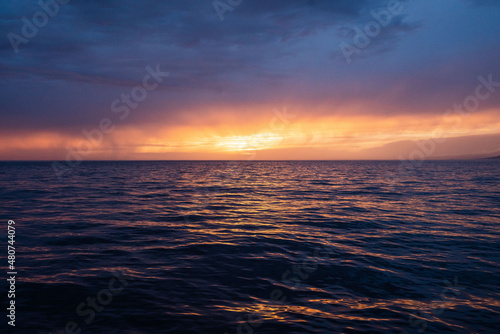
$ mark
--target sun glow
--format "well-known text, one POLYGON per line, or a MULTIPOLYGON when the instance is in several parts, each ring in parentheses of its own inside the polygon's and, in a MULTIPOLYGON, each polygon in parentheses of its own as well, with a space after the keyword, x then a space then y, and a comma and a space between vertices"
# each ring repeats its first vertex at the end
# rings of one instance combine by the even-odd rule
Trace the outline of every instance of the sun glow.
POLYGON ((284 138, 278 134, 268 133, 260 133, 262 134, 257 134, 245 136, 238 136, 220 137, 216 139, 216 147, 225 151, 236 151, 257 150, 273 148, 278 146, 282 142, 284 138))
MULTIPOLYGON (((450 120, 439 114, 432 116, 396 116, 389 119, 378 117, 359 115, 346 116, 298 117, 280 126, 271 126, 269 120, 274 120, 273 116, 263 120, 228 120, 226 124, 213 124, 205 119, 179 126, 170 126, 157 125, 142 129, 132 126, 121 126, 111 133, 103 135, 103 141, 92 140, 81 134, 71 135, 55 132, 42 132, 15 134, 10 133, 0 134, 0 158, 15 160, 27 155, 40 160, 62 160, 79 152, 82 159, 129 159, 134 160, 153 159, 175 159, 179 160, 200 159, 239 159, 250 152, 259 152, 259 159, 291 159, 295 158, 310 159, 394 159, 398 157, 397 149, 403 152, 403 146, 411 151, 416 145, 410 141, 438 138, 441 143, 436 146, 440 155, 473 153, 477 151, 476 146, 457 144, 448 147, 452 142, 444 139, 454 137, 491 135, 500 133, 500 123, 497 110, 489 110, 472 114, 462 120, 456 117, 450 120)), ((492 151, 497 150, 493 141, 487 150, 492 151)), ((479 148, 485 149, 481 141, 479 148)), ((480 138, 470 137, 477 142, 480 138)))

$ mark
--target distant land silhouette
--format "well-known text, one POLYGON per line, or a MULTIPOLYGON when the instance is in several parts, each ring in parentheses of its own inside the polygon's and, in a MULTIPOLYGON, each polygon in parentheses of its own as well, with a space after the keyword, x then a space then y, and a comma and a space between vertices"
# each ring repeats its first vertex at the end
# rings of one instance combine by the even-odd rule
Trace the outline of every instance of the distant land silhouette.
POLYGON ((446 156, 435 157, 434 159, 437 160, 474 160, 495 159, 500 159, 500 152, 491 152, 493 153, 485 154, 468 154, 464 155, 446 156))

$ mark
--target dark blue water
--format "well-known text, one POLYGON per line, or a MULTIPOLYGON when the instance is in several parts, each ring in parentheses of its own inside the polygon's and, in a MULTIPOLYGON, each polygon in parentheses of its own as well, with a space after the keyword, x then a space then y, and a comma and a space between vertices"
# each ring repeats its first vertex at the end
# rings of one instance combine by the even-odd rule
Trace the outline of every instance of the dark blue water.
MULTIPOLYGON (((499 333, 500 301, 500 161, 466 161, 462 162, 426 162, 403 174, 397 162, 83 162, 60 183, 49 163, 0 163, 1 239, 5 260, 7 244, 6 226, 9 219, 16 221, 17 279, 15 333, 63 333, 66 326, 75 333, 484 333, 499 333)), ((2 303, 7 305, 5 280, 2 280, 2 303)), ((3 310, 2 332, 9 327, 3 310)))

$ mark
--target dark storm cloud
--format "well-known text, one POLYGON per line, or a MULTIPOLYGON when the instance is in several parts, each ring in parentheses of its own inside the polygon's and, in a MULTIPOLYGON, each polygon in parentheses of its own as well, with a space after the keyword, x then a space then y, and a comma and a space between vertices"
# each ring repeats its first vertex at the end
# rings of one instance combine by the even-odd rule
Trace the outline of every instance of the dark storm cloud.
MULTIPOLYGON (((368 47, 353 58, 363 57, 361 58, 371 57, 372 55, 391 51, 400 39, 405 37, 412 32, 422 27, 422 22, 407 22, 404 15, 398 15, 393 17, 385 27, 381 27, 379 32, 376 37, 370 39, 369 49, 368 47)), ((365 22, 365 25, 355 25, 360 30, 355 30, 352 26, 343 26, 338 29, 338 35, 345 43, 349 43, 351 47, 356 47, 355 40, 360 35, 366 36, 367 24, 370 22, 377 22, 372 16, 370 21, 365 22)), ((345 55, 340 48, 332 54, 332 58, 345 61, 345 55)))
MULTIPOLYGON (((220 91, 231 88, 230 84, 242 80, 246 82, 259 79, 260 74, 264 79, 286 77, 286 73, 269 71, 276 59, 289 51, 280 51, 280 43, 312 35, 327 25, 332 25, 340 17, 357 15, 368 2, 337 1, 333 3, 300 1, 246 1, 233 12, 226 13, 226 22, 221 23, 211 2, 189 1, 86 1, 73 0, 69 4, 60 6, 58 14, 50 19, 28 43, 19 45, 19 53, 15 54, 7 35, 12 32, 22 37, 23 16, 31 21, 34 14, 41 9, 35 1, 20 3, 2 3, 2 25, 0 51, 2 85, 10 87, 2 90, 3 100, 10 99, 9 103, 4 103, 0 112, 10 120, 24 114, 22 125, 27 126, 51 122, 47 117, 58 113, 54 110, 62 109, 57 99, 51 100, 44 99, 35 112, 24 100, 29 93, 31 99, 45 94, 44 83, 49 81, 96 84, 95 91, 108 91, 110 101, 114 99, 115 87, 132 85, 143 77, 145 65, 160 64, 174 73, 169 84, 179 89, 192 90, 200 89, 220 91), (43 114, 44 122, 37 120, 37 113, 43 114), (27 85, 31 86, 29 92, 25 90, 27 85), (245 79, 237 78, 247 75, 245 79)), ((86 87, 87 97, 75 100, 75 105, 86 103, 94 97, 92 91, 86 87)), ((60 111, 64 119, 70 114, 83 112, 76 108, 65 109, 60 111)), ((74 115, 76 121, 82 121, 81 115, 74 115)))
MULTIPOLYGON (((11 32, 21 35, 21 16, 30 19, 40 8, 36 1, 0 3, 1 40, 0 47, 0 100, 1 128, 80 127, 93 123, 109 110, 110 103, 121 93, 140 82, 145 74, 145 67, 158 65, 172 74, 144 105, 150 112, 131 117, 130 121, 154 119, 155 113, 173 114, 184 106, 245 101, 268 101, 280 95, 287 95, 306 100, 328 99, 337 100, 369 100, 381 95, 384 89, 407 87, 386 103, 396 102, 394 110, 406 104, 433 106, 434 95, 439 87, 444 95, 453 95, 443 86, 449 82, 460 92, 465 92, 471 84, 464 79, 464 72, 459 69, 443 73, 442 79, 435 80, 433 71, 439 62, 424 64, 418 60, 429 53, 423 48, 401 55, 393 52, 410 37, 427 28, 424 17, 413 17, 411 8, 394 18, 361 54, 356 63, 348 66, 339 54, 339 43, 353 38, 352 26, 365 24, 373 19, 369 11, 387 7, 388 1, 376 0, 322 0, 245 0, 232 11, 225 12, 222 23, 211 1, 157 1, 107 0, 103 1, 71 0, 27 43, 19 45, 19 52, 15 54, 7 36, 11 32), (416 81, 409 80, 409 75, 416 75, 416 81), (408 58, 415 58, 415 63, 408 62, 408 58)), ((490 64, 498 52, 491 49, 492 37, 475 43, 483 51, 468 63, 467 81, 477 75, 497 71, 490 64)), ((459 52, 454 58, 457 63, 467 62, 470 56, 459 52)), ((489 29, 486 34, 493 37, 497 31, 489 29)), ((457 33, 468 32, 466 26, 459 28, 457 33)), ((475 0, 475 4, 487 4, 487 0, 475 0)), ((413 44, 417 46, 422 42, 417 39, 413 44)), ((436 56, 444 51, 435 49, 436 56)))

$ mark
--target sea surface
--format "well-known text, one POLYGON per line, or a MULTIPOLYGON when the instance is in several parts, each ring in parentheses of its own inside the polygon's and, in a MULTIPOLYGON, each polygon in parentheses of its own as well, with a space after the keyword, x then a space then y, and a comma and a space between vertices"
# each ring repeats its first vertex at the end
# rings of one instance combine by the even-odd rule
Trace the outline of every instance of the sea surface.
POLYGON ((246 333, 500 333, 500 160, 426 162, 408 165, 396 161, 354 162, 272 162, 252 161, 230 162, 82 162, 62 179, 58 179, 50 162, 0 162, 0 200, 2 267, 3 277, 7 277, 7 222, 14 219, 16 230, 16 328, 7 325, 7 283, 2 278, 2 333, 126 333, 246 333))

